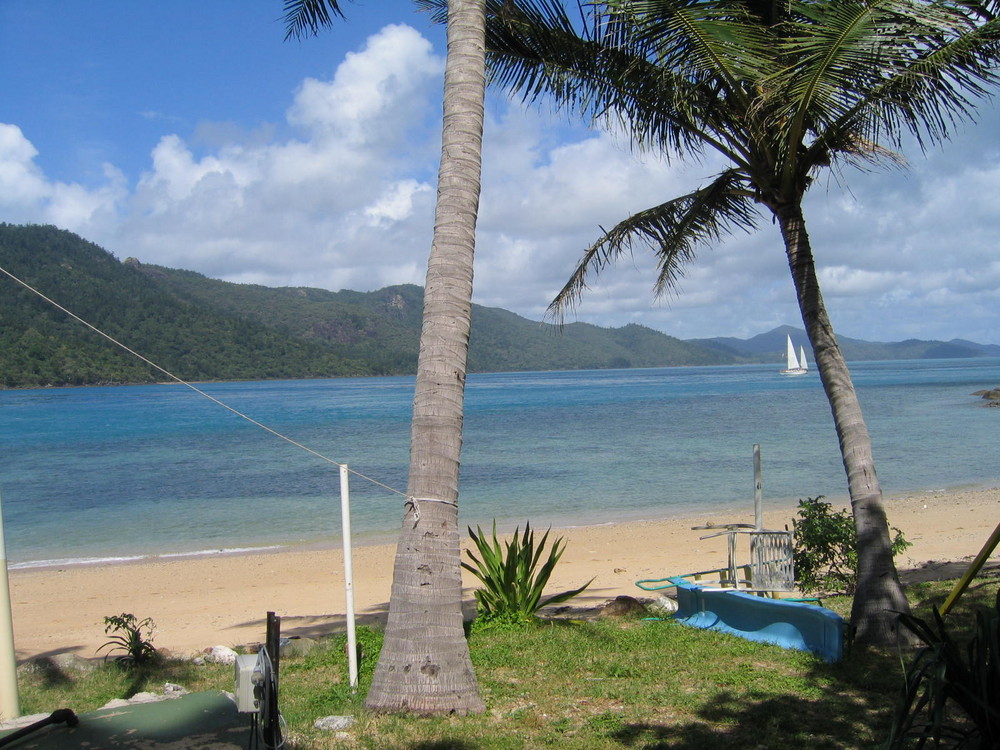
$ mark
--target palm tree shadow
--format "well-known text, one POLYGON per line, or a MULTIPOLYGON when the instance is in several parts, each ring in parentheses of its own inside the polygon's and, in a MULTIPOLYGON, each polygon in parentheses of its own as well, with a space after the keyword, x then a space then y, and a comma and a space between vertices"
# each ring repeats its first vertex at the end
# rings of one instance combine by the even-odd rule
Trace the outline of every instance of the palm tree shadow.
POLYGON ((859 721, 856 713, 841 709, 828 710, 827 701, 823 701, 821 710, 827 714, 821 724, 814 718, 821 709, 817 701, 786 695, 755 701, 730 693, 723 693, 698 709, 699 720, 681 724, 635 723, 625 725, 609 736, 624 747, 648 750, 721 748, 743 748, 766 747, 768 737, 782 737, 786 746, 826 748, 863 747, 871 743, 867 722, 859 721))
POLYGON ((694 716, 680 721, 669 718, 624 724, 607 735, 623 747, 645 750, 720 748, 762 748, 771 747, 850 748, 875 746, 888 730, 900 687, 899 654, 870 650, 856 650, 840 663, 828 664, 818 661, 810 668, 815 678, 808 681, 815 687, 804 694, 791 690, 777 694, 753 689, 724 690, 705 698, 694 710, 694 716))

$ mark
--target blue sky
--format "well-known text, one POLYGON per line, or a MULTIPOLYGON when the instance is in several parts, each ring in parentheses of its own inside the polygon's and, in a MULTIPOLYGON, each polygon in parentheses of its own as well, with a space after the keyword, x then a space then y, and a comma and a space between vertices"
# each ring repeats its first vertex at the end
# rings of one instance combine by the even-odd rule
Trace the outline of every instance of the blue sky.
MULTIPOLYGON (((238 282, 369 290, 393 283, 422 283, 431 236, 445 35, 406 0, 368 0, 345 4, 349 20, 311 40, 283 42, 282 0, 173 0, 166 2, 56 0, 0 0, 0 221, 50 223, 76 232, 116 254, 238 282)), ((1000 344, 1000 208, 1000 113, 987 102, 978 124, 960 128, 952 142, 925 155, 910 147, 907 170, 825 176, 809 195, 806 211, 826 301, 839 334, 873 340, 966 338, 1000 344)), ((520 105, 493 91, 488 101, 482 203, 477 246, 476 301, 538 319, 600 227, 687 190, 714 174, 722 164, 668 164, 653 155, 634 155, 622 140, 520 105)), ((674 295, 659 301, 652 299, 652 265, 644 254, 601 276, 571 318, 613 327, 635 321, 682 338, 755 335, 782 324, 801 325, 777 229, 765 220, 758 234, 737 236, 701 253, 674 295)))

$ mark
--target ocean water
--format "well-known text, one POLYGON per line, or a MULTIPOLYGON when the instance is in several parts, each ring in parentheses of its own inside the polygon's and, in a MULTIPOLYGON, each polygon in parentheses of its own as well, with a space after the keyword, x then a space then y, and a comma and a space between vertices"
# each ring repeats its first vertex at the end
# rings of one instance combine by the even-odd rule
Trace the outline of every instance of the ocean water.
MULTIPOLYGON (((830 412, 817 375, 783 377, 776 366, 740 366, 472 375, 467 388, 460 510, 462 525, 557 525, 593 524, 744 506, 752 514, 752 445, 761 444, 765 502, 813 496, 846 497, 846 484, 830 412)), ((336 543, 341 529, 338 468, 264 431, 180 384, 97 388, 0 391, 0 484, 8 560, 16 567, 316 543, 336 543)), ((1000 359, 854 362, 852 373, 871 433, 880 480, 886 493, 915 492, 961 486, 995 486, 1000 480, 1000 410, 985 408, 972 391, 1000 386, 1000 359)), ((413 377, 208 384, 202 390, 274 430, 389 487, 405 490, 413 377)), ((356 541, 394 539, 402 514, 402 496, 354 475, 351 480, 352 520, 356 541)))

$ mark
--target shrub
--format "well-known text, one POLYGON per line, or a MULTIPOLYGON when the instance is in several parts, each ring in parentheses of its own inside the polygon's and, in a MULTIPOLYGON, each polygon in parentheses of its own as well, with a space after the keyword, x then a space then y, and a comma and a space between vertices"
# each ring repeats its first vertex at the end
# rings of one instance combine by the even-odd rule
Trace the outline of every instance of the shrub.
POLYGON ((564 550, 563 538, 556 538, 543 564, 542 559, 550 530, 546 531, 537 546, 530 524, 526 522, 523 537, 516 528, 511 539, 502 548, 497 536, 495 520, 493 524, 492 540, 487 540, 479 526, 475 532, 469 527, 469 534, 479 553, 479 557, 471 550, 466 550, 473 564, 463 562, 461 566, 474 574, 483 584, 484 588, 476 590, 475 595, 479 617, 484 621, 499 621, 511 623, 525 623, 533 620, 538 610, 546 605, 563 602, 577 595, 587 588, 593 579, 581 587, 542 599, 542 594, 554 568, 564 550))
POLYGON ((900 623, 914 634, 924 644, 906 668, 903 699, 897 709, 886 747, 891 750, 911 746, 921 747, 931 741, 934 747, 965 748, 1000 748, 1000 591, 993 609, 978 608, 975 629, 964 651, 949 632, 941 615, 933 609, 933 624, 908 614, 900 614, 900 623))
MULTIPOLYGON (((857 570, 857 535, 852 515, 846 510, 834 511, 831 504, 823 501, 823 495, 800 500, 798 506, 798 518, 793 521, 795 545, 794 556, 796 578, 803 591, 810 592, 819 590, 852 594, 856 588, 857 570)), ((892 528, 891 549, 893 556, 911 546, 899 529, 892 528)))
POLYGON ((116 662, 124 666, 143 666, 158 661, 160 655, 152 644, 155 623, 148 617, 140 621, 133 614, 124 613, 114 616, 104 617, 105 635, 111 635, 110 639, 99 648, 98 652, 106 648, 110 649, 105 658, 115 651, 123 651, 124 653, 115 657, 116 662))

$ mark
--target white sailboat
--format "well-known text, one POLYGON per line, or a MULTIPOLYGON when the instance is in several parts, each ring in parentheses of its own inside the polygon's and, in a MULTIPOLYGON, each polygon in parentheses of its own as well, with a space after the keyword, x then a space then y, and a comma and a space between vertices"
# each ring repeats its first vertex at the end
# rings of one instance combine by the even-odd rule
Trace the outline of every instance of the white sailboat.
POLYGON ((786 336, 787 340, 787 362, 786 369, 780 371, 781 374, 792 375, 808 374, 808 366, 805 355, 804 347, 800 346, 799 355, 797 358, 794 346, 791 340, 790 336, 786 336))

